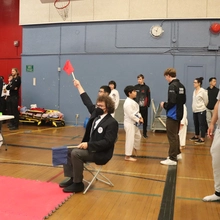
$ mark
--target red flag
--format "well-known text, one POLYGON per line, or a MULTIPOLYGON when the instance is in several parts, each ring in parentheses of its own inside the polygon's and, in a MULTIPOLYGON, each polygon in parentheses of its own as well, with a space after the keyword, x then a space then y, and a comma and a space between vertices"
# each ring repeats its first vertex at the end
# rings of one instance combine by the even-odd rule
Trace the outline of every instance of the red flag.
POLYGON ((74 72, 74 68, 69 60, 67 60, 63 68, 64 71, 69 75, 74 72))

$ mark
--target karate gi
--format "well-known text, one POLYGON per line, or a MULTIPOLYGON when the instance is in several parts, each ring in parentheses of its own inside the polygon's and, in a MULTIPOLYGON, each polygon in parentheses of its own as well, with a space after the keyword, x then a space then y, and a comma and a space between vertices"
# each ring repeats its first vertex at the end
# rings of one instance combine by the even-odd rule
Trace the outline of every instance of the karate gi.
POLYGON ((186 141, 187 127, 188 123, 187 114, 187 109, 185 104, 184 103, 183 116, 183 117, 180 123, 182 125, 183 125, 181 129, 180 128, 179 132, 180 146, 184 146, 186 145, 186 141))
POLYGON ((139 112, 139 105, 132 99, 128 97, 127 97, 125 101, 123 106, 124 112, 124 128, 126 133, 125 148, 125 155, 127 156, 131 156, 132 154, 133 148, 137 150, 140 149, 141 134, 138 126, 139 124, 139 118, 141 118, 141 114, 139 112))

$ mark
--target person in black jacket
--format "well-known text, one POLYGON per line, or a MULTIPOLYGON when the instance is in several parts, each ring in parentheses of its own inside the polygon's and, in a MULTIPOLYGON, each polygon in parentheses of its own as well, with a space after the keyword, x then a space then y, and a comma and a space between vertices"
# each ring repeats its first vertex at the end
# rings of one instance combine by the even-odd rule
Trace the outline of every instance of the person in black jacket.
POLYGON ((64 175, 71 178, 63 185, 60 184, 60 187, 64 187, 63 192, 81 192, 84 190, 83 177, 83 170, 85 162, 93 162, 99 165, 103 165, 107 163, 111 159, 113 155, 114 147, 117 137, 118 129, 118 123, 111 115, 114 111, 114 103, 109 96, 99 96, 97 99, 96 106, 97 106, 93 112, 89 121, 86 127, 85 133, 81 143, 77 147, 73 149, 69 149, 67 160, 67 165, 64 165, 64 175), (100 118, 96 117, 100 114, 100 118))
MULTIPOLYGON (((3 85, 3 77, 0 77, 0 91, 2 91, 3 85)), ((2 114, 3 112, 3 103, 1 99, 0 106, 0 110, 2 114)), ((0 131, 2 127, 2 120, 0 123, 0 131)))
POLYGON ((97 101, 95 106, 85 91, 78 80, 74 80, 74 86, 77 87, 83 102, 86 107, 91 114, 91 116, 86 127, 86 130, 81 144, 80 144, 74 149, 69 149, 68 157, 68 161, 67 165, 64 165, 64 175, 71 178, 67 180, 63 181, 58 185, 63 189, 64 192, 81 192, 84 190, 83 177, 83 164, 86 162, 94 162, 99 165, 106 164, 112 157, 115 143, 117 138, 118 128, 118 123, 111 115, 114 111, 114 103, 108 95, 110 94, 110 89, 108 86, 104 86, 100 87, 99 94, 97 101))
POLYGON ((183 105, 184 105, 186 101, 186 97, 185 88, 176 77, 176 70, 173 68, 167 68, 164 73, 165 79, 169 82, 168 93, 168 101, 166 102, 161 102, 161 107, 165 109, 167 117, 166 121, 166 125, 167 135, 170 147, 169 148, 169 157, 165 160, 161 161, 160 163, 164 165, 177 165, 177 160, 182 158, 180 148, 179 134, 178 136, 180 125, 180 121, 182 120, 183 114, 183 105))
POLYGON ((14 119, 11 119, 11 123, 9 125, 9 129, 12 130, 17 130, 19 127, 19 115, 18 106, 19 94, 19 90, 21 83, 21 77, 19 76, 19 72, 17 68, 12 68, 12 72, 11 73, 13 77, 13 78, 7 86, 6 89, 10 91, 10 98, 9 96, 7 101, 8 105, 8 114, 14 116, 14 119))
POLYGON ((214 107, 217 101, 217 97, 219 90, 216 86, 216 77, 212 77, 209 79, 209 83, 210 85, 207 89, 208 93, 208 97, 209 101, 206 107, 207 107, 206 114, 206 118, 208 125, 208 127, 211 121, 211 119, 213 115, 214 107))
POLYGON ((151 95, 149 86, 145 84, 144 80, 144 76, 141 74, 137 76, 138 84, 134 86, 137 92, 137 96, 136 96, 135 100, 139 105, 141 115, 144 121, 143 126, 143 137, 146 138, 148 137, 147 133, 148 117, 148 109, 150 106, 151 99, 151 95))
MULTIPOLYGON (((4 102, 5 104, 4 100, 5 101, 4 97, 1 97, 0 106, 0 113, 1 111, 3 115, 4 109, 4 102)), ((0 88, 1 94, 2 94, 4 79, 4 77, 2 76, 0 76, 0 88)))

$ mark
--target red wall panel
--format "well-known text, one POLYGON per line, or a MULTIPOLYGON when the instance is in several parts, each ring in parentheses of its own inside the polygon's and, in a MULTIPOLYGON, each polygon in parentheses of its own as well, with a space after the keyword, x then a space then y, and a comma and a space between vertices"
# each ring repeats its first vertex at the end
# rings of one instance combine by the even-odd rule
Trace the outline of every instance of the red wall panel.
POLYGON ((21 73, 21 63, 22 41, 22 26, 19 26, 19 0, 1 0, 0 15, 0 28, 1 32, 0 37, 0 76, 4 76, 6 80, 11 72, 11 68, 15 67, 19 69, 21 73), (14 41, 19 41, 19 46, 17 47, 14 46, 14 41))

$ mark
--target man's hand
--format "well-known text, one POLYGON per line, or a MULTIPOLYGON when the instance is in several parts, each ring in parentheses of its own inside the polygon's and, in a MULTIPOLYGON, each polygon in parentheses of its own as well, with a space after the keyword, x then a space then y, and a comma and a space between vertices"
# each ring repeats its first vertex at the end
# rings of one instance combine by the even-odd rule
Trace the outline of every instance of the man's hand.
POLYGON ((140 123, 144 123, 144 121, 142 117, 139 119, 139 121, 140 123))
POLYGON ((82 149, 87 149, 88 147, 88 142, 83 142, 77 146, 79 147, 77 148, 82 149))
POLYGON ((73 85, 77 88, 81 86, 80 82, 78 81, 80 80, 73 80, 73 85))
POLYGON ((164 107, 164 102, 161 102, 160 105, 163 109, 164 107))
POLYGON ((180 124, 180 126, 179 130, 181 130, 183 128, 184 124, 180 124))
POLYGON ((85 92, 83 88, 80 83, 80 81, 75 79, 74 81, 73 79, 73 84, 78 90, 80 94, 81 94, 85 92))

